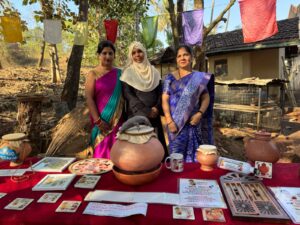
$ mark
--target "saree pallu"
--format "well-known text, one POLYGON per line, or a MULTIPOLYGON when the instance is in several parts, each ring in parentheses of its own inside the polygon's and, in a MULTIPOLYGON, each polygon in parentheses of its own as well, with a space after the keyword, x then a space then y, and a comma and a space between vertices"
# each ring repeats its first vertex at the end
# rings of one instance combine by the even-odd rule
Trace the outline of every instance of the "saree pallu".
POLYGON ((169 143, 169 149, 170 153, 180 153, 184 155, 184 160, 187 162, 192 162, 196 161, 196 151, 200 144, 209 143, 208 138, 212 143, 212 131, 208 131, 210 128, 207 123, 211 123, 213 118, 207 118, 207 112, 203 117, 198 125, 191 125, 189 124, 191 117, 200 109, 200 95, 206 91, 210 91, 207 86, 208 82, 210 81, 211 75, 206 73, 194 71, 192 73, 178 80, 170 73, 166 78, 164 84, 164 88, 163 92, 169 95, 170 113, 177 127, 178 131, 174 133, 168 131, 169 143), (203 135, 202 128, 202 120, 205 117, 206 122, 204 127, 206 128, 206 134, 203 135), (205 136, 205 143, 203 136, 205 136))
POLYGON ((101 119, 110 125, 111 128, 105 136, 95 123, 91 117, 92 126, 93 126, 91 137, 91 144, 94 150, 93 158, 110 158, 110 151, 112 146, 116 140, 116 136, 117 132, 123 121, 121 117, 124 103, 122 96, 122 88, 121 83, 119 79, 121 75, 121 70, 115 68, 96 80, 95 85, 95 90, 94 99, 101 119))

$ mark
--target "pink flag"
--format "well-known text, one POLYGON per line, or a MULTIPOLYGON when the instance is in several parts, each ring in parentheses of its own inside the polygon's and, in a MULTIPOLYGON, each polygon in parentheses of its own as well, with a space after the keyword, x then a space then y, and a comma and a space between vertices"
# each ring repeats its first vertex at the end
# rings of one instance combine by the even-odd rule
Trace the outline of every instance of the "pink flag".
POLYGON ((278 29, 276 19, 276 0, 239 0, 240 10, 244 40, 244 43, 256 42, 267 38, 277 33, 278 29))
POLYGON ((114 43, 115 43, 117 35, 118 25, 118 20, 114 19, 110 20, 104 20, 104 24, 106 31, 107 40, 109 40, 114 43))

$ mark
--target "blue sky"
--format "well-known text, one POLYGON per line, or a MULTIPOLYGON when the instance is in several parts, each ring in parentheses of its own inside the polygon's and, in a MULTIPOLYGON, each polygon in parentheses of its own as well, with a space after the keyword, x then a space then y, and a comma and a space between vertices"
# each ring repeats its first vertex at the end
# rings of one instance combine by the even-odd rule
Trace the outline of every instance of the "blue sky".
MULTIPOLYGON (((40 7, 39 4, 36 4, 25 6, 22 5, 22 0, 10 0, 15 8, 17 8, 21 13, 21 18, 26 21, 31 29, 37 25, 34 19, 34 10, 39 10, 40 7)), ((300 0, 277 0, 276 8, 276 12, 277 20, 287 19, 289 9, 292 4, 296 5, 300 4, 300 0)), ((228 24, 228 31, 237 29, 241 28, 241 23, 239 7, 238 0, 236 2, 230 10, 230 16, 228 24)), ((226 6, 230 0, 215 0, 215 5, 213 15, 215 19, 219 14, 226 6)), ((211 8, 212 0, 204 0, 205 4, 204 15, 204 21, 205 25, 209 24, 211 15, 211 8)), ((225 25, 222 21, 220 24, 219 22, 218 32, 225 32, 225 25)), ((159 33, 157 38, 161 40, 165 44, 165 37, 164 33, 159 33)), ((149 16, 153 16, 157 14, 151 9, 148 13, 149 16)), ((192 4, 187 4, 185 10, 191 10, 192 4)), ((78 9, 72 4, 70 8, 77 12, 78 9)), ((186 0, 187 3, 192 3, 194 0, 186 0)), ((224 16, 227 18, 227 15, 224 16)), ((176 0, 173 1, 176 2, 176 0)))

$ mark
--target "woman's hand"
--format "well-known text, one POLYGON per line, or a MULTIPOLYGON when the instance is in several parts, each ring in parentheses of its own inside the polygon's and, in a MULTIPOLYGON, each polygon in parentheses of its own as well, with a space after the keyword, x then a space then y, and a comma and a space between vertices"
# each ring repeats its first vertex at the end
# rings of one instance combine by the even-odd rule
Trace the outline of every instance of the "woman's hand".
POLYGON ((195 113, 191 118, 190 121, 190 125, 194 125, 192 126, 199 124, 200 121, 202 117, 202 113, 200 112, 195 113))
POLYGON ((174 121, 170 121, 172 122, 168 123, 168 125, 167 125, 170 132, 174 133, 177 132, 177 127, 175 122, 174 121))
POLYGON ((156 118, 157 117, 159 112, 157 108, 156 107, 152 107, 151 110, 151 111, 148 116, 150 118, 156 118))

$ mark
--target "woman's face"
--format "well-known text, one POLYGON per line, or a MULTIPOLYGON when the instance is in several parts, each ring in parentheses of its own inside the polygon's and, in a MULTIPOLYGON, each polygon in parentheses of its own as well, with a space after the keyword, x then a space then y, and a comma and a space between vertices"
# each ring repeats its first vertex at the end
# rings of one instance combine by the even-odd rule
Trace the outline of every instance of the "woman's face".
POLYGON ((143 51, 137 48, 133 48, 132 55, 133 61, 137 63, 142 63, 144 59, 145 56, 143 51))
POLYGON ((189 69, 191 67, 192 61, 192 57, 190 53, 184 48, 180 48, 178 51, 176 59, 177 64, 178 68, 182 68, 189 69))
POLYGON ((114 55, 115 57, 114 53, 113 49, 112 49, 109 47, 104 47, 102 51, 99 55, 99 59, 101 63, 102 66, 108 67, 113 65, 114 55))

